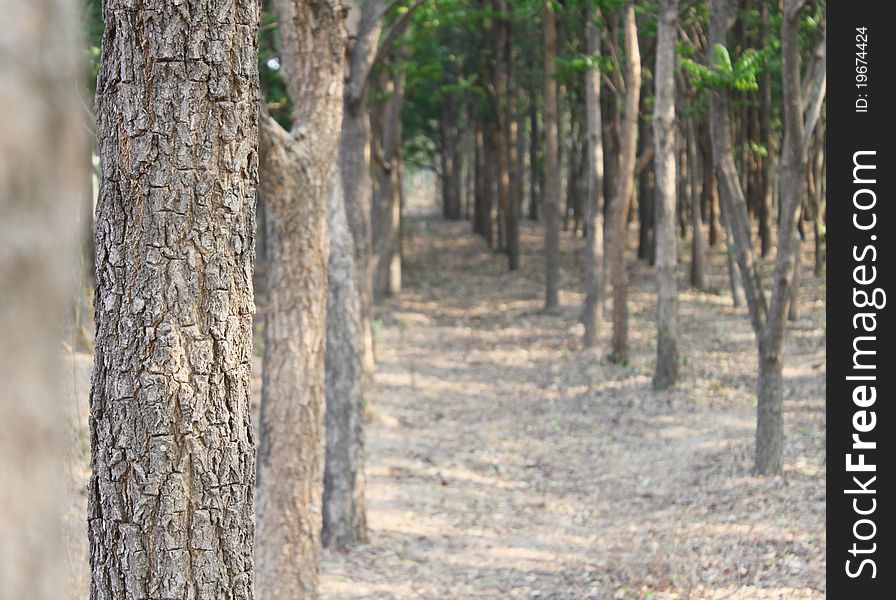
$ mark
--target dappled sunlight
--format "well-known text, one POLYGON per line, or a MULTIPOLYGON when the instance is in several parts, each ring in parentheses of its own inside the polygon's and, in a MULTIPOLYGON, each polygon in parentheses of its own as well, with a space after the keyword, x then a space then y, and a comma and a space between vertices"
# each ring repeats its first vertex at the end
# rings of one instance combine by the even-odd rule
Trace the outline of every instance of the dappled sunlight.
MULTIPOLYGON (((632 262, 630 364, 615 364, 600 352, 582 352, 579 313, 582 296, 574 266, 576 239, 561 235, 561 309, 553 315, 541 313, 543 259, 535 227, 523 223, 523 258, 521 271, 507 273, 503 257, 489 251, 460 224, 435 220, 416 224, 406 249, 407 289, 378 310, 378 370, 367 436, 370 543, 346 555, 326 554, 323 568, 325 598, 500 598, 563 597, 558 590, 583 597, 662 598, 710 598, 744 589, 773 594, 784 581, 823 582, 824 499, 823 472, 824 380, 818 362, 824 351, 824 333, 815 299, 823 292, 807 277, 804 316, 787 347, 785 478, 753 478, 752 461, 755 427, 755 342, 745 310, 731 306, 722 257, 711 256, 710 282, 719 293, 697 293, 682 287, 682 381, 668 392, 653 393, 651 379, 655 357, 654 282, 649 267, 632 262), (801 509, 794 509, 792 498, 801 497, 801 509)), ((801 596, 782 597, 821 597, 815 587, 801 596)), ((603 336, 609 336, 610 322, 603 322, 603 336)))

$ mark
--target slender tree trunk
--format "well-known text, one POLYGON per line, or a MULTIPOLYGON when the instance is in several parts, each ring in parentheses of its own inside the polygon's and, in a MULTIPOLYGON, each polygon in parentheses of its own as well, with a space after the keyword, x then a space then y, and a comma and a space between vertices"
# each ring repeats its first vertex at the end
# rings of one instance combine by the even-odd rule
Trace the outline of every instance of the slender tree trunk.
MULTIPOLYGON (((603 213, 603 187, 604 165, 600 95, 601 71, 596 67, 586 73, 585 81, 587 134, 587 185, 586 222, 585 303, 583 309, 584 345, 587 349, 598 346, 604 296, 603 213)), ((599 56, 601 52, 601 26, 594 20, 600 17, 599 9, 592 8, 592 2, 585 2, 585 9, 587 53, 592 56, 599 56)))
MULTIPOLYGON (((799 0, 786 0, 784 7, 781 32, 782 68, 782 87, 784 103, 784 139, 781 157, 781 208, 774 275, 770 301, 766 298, 754 259, 744 196, 739 184, 731 157, 730 124, 728 120, 729 92, 724 89, 714 90, 710 100, 710 119, 714 158, 722 189, 722 199, 736 249, 752 324, 756 334, 759 364, 755 471, 763 476, 781 474, 783 464, 783 345, 786 326, 786 312, 792 296, 795 261, 797 212, 802 203, 803 141, 803 120, 800 82, 799 13, 803 3, 799 0)), ((733 7, 729 0, 713 0, 711 7, 710 30, 710 47, 724 43, 731 20, 733 7)))
POLYGON ((326 381, 326 460, 324 473, 322 543, 328 547, 345 548, 367 540, 365 492, 363 418, 365 395, 363 382, 361 325, 352 236, 348 228, 340 179, 336 174, 329 198, 327 215, 330 243, 328 270, 326 381))
POLYGON ((96 220, 97 333, 91 396, 92 477, 88 490, 88 523, 92 574, 91 599, 142 600, 148 598, 253 598, 253 561, 255 453, 249 406, 253 301, 251 281, 254 252, 258 91, 256 31, 259 15, 256 2, 240 2, 224 13, 211 9, 206 2, 190 0, 177 7, 161 0, 146 0, 134 9, 112 1, 104 2, 105 30, 96 105, 97 129, 103 174, 96 220))
POLYGON ((457 101, 453 94, 448 94, 446 98, 440 123, 441 144, 443 217, 452 220, 462 219, 460 193, 460 146, 459 141, 460 132, 457 124, 458 118, 457 101))
POLYGON ((612 345, 613 355, 616 360, 624 362, 628 360, 628 277, 625 258, 627 219, 632 192, 636 151, 637 126, 641 76, 641 69, 633 0, 628 0, 624 8, 624 32, 626 63, 624 76, 625 84, 625 108, 620 139, 620 155, 622 162, 616 176, 611 207, 611 234, 610 255, 611 283, 613 287, 613 328, 612 345))
POLYGON ((543 188, 541 184, 541 172, 538 151, 539 130, 538 129, 538 112, 534 97, 530 105, 529 121, 530 121, 529 173, 530 177, 530 196, 528 208, 527 218, 532 221, 537 221, 539 217, 539 209, 540 197, 543 193, 543 188))
POLYGON ((691 181, 690 190, 690 212, 692 235, 692 257, 689 277, 691 286, 700 291, 704 290, 706 286, 705 272, 706 250, 701 209, 701 196, 698 192, 698 153, 695 126, 692 118, 686 118, 689 177, 691 181))
POLYGON ((811 200, 813 208, 814 243, 814 276, 819 277, 823 276, 826 260, 826 194, 824 172, 824 145, 822 141, 817 141, 812 169, 814 185, 811 200))
POLYGON ((506 242, 509 271, 517 270, 520 265, 520 249, 519 230, 520 196, 519 175, 517 168, 517 137, 519 133, 516 126, 515 104, 516 94, 514 77, 513 28, 512 6, 505 0, 498 3, 502 13, 501 58, 504 68, 499 67, 500 88, 503 92, 503 100, 498 98, 501 128, 499 150, 499 162, 501 174, 500 183, 505 200, 506 242))
MULTIPOLYGON (((84 185, 89 173, 85 166, 90 147, 85 136, 77 90, 82 70, 83 43, 78 33, 82 5, 71 0, 0 0, 0 127, 0 305, 0 377, 4 387, 0 399, 0 596, 6 600, 55 600, 65 598, 83 598, 84 590, 67 590, 65 585, 68 569, 62 530, 62 516, 72 505, 63 467, 68 449, 72 461, 78 460, 68 448, 63 383, 66 379, 59 356, 64 316, 74 291, 76 258, 80 254, 83 206, 92 200, 92 185, 84 185), (91 194, 79 197, 86 186, 91 194)), ((103 298, 110 313, 120 305, 120 298, 107 293, 103 298)), ((111 519, 94 524, 117 531, 120 525, 111 519)), ((125 575, 115 571, 116 581, 125 575)))
POLYGON ((323 448, 326 316, 328 243, 326 215, 340 132, 345 34, 342 6, 334 0, 278 0, 273 4, 277 16, 284 80, 293 103, 294 128, 288 133, 266 114, 262 119, 260 142, 261 190, 266 212, 265 229, 268 258, 264 358, 260 412, 255 562, 257 571, 256 592, 260 600, 283 598, 316 598, 320 555, 321 499, 323 448))
MULTIPOLYGON (((772 136, 772 86, 771 69, 766 69, 763 75, 759 114, 760 142, 765 146, 767 153, 766 157, 761 157, 760 184, 759 194, 761 194, 758 214, 759 220, 759 230, 761 245, 761 257, 768 257, 775 244, 774 239, 772 201, 774 182, 772 167, 774 160, 774 152, 772 136)), ((761 23, 761 35, 764 43, 768 43, 769 36, 768 27, 769 16, 768 11, 768 2, 760 1, 761 23)))
POLYGON ((701 151, 702 163, 702 199, 701 204, 705 208, 709 232, 708 239, 710 247, 715 247, 721 238, 720 212, 717 181, 714 169, 714 162, 712 154, 712 147, 706 127, 700 127, 700 141, 699 146, 701 151))
POLYGON ((484 141, 483 128, 481 123, 476 123, 474 138, 474 157, 473 161, 474 175, 474 191, 473 232, 486 237, 485 220, 485 199, 484 150, 484 141))
POLYGON ((556 16, 550 3, 545 3, 543 20, 545 80, 544 101, 545 163, 545 187, 543 197, 543 209, 545 220, 546 285, 545 310, 556 310, 559 305, 559 267, 558 263, 559 225, 559 212, 561 189, 559 155, 559 113, 555 61, 557 54, 556 16))
POLYGON ((400 168, 399 156, 401 144, 401 114, 404 103, 404 73, 400 72, 392 75, 385 91, 390 94, 388 99, 380 104, 378 117, 379 129, 379 155, 375 163, 378 184, 374 196, 374 246, 375 256, 374 289, 375 299, 398 294, 400 290, 401 274, 401 258, 398 250, 400 231, 399 167, 400 168))
POLYGON ((653 383, 655 389, 665 389, 677 383, 679 367, 678 344, 679 331, 678 320, 677 259, 677 243, 675 221, 676 192, 675 79, 675 50, 678 20, 678 0, 661 0, 660 7, 656 69, 655 77, 656 95, 653 123, 656 152, 654 161, 656 177, 656 252, 657 287, 657 360, 653 383))

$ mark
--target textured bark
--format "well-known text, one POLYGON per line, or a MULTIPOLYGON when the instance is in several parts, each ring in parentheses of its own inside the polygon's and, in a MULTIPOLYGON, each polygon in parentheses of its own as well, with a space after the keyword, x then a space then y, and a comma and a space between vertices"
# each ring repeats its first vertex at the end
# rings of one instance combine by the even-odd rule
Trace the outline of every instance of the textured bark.
POLYGON ((78 32, 80 4, 70 0, 0 0, 0 167, 0 353, 0 378, 4 385, 0 403, 0 600, 54 600, 84 596, 82 592, 68 594, 64 586, 68 569, 60 517, 71 507, 63 469, 67 448, 65 402, 61 383, 67 380, 59 356, 63 329, 62 316, 68 310, 78 248, 79 216, 88 197, 79 199, 87 174, 84 168, 88 153, 77 95, 82 47, 78 32))
POLYGON ((617 172, 610 209, 610 243, 608 248, 610 263, 610 276, 613 289, 613 323, 612 350, 615 360, 628 361, 628 277, 625 260, 627 221, 632 192, 636 153, 638 110, 640 93, 641 69, 633 2, 629 0, 624 7, 624 31, 626 62, 624 77, 625 85, 625 109, 620 137, 620 157, 622 162, 617 172))
POLYGON ((675 228, 676 182, 675 87, 674 82, 675 58, 678 18, 678 0, 661 0, 660 7, 655 80, 656 92, 653 122, 656 151, 654 162, 656 177, 655 227, 656 239, 657 307, 657 360, 653 383, 655 389, 665 389, 677 383, 679 367, 678 344, 679 331, 678 320, 677 259, 677 241, 675 228))
POLYGON ((96 345, 91 396, 92 477, 89 486, 88 511, 93 600, 253 598, 253 498, 255 474, 254 443, 249 414, 253 300, 254 216, 257 173, 257 2, 241 1, 222 12, 205 0, 193 0, 176 6, 161 0, 147 0, 138 4, 107 0, 103 4, 104 32, 101 70, 97 84, 96 119, 103 178, 96 213, 96 345))
POLYGON ((335 316, 327 318, 327 350, 326 367, 328 408, 327 425, 327 462, 324 484, 324 543, 330 546, 345 546, 367 539, 364 513, 363 444, 361 420, 364 405, 363 390, 372 385, 374 366, 372 329, 373 293, 370 158, 371 131, 365 100, 372 68, 378 58, 378 53, 388 51, 390 44, 406 25, 413 11, 421 2, 416 2, 392 24, 378 49, 377 44, 387 6, 382 0, 353 3, 348 18, 347 72, 343 100, 343 119, 338 155, 339 169, 335 176, 342 193, 342 209, 329 208, 330 225, 336 227, 328 268, 331 290, 328 304, 335 316), (337 223, 343 210, 352 243, 347 243, 337 223))
POLYGON ((337 0, 278 0, 273 4, 278 20, 279 46, 287 88, 293 103, 293 127, 288 133, 267 115, 261 120, 261 189, 266 211, 266 239, 268 258, 264 359, 258 460, 256 586, 259 600, 316 598, 320 555, 321 505, 325 387, 324 355, 326 326, 328 238, 326 216, 335 163, 341 119, 345 36, 343 7, 337 0))
MULTIPOLYGON (((597 347, 599 340, 604 294, 603 220, 604 201, 603 190, 604 164, 600 95, 600 70, 596 67, 585 74, 585 90, 587 137, 587 182, 586 219, 585 302, 583 307, 584 347, 589 348, 597 347)), ((601 51, 601 27, 594 18, 600 18, 599 9, 592 8, 592 2, 585 2, 585 11, 587 53, 592 56, 599 56, 601 51)))
POLYGON ((559 154, 559 137, 558 126, 559 122, 557 84, 555 77, 556 69, 557 43, 556 20, 551 3, 544 4, 543 24, 545 81, 544 86, 544 129, 545 151, 544 165, 545 175, 545 186, 543 194, 543 209, 545 225, 546 280, 545 310, 555 310, 559 304, 558 288, 559 284, 558 248, 559 240, 559 210, 561 190, 559 154))
POLYGON ((326 393, 327 397, 326 428, 326 458, 324 478, 323 544, 329 547, 344 548, 367 540, 365 498, 363 416, 365 398, 363 380, 359 302, 351 233, 348 228, 341 185, 337 177, 330 198, 327 215, 330 234, 330 254, 328 266, 329 287, 327 305, 326 393))

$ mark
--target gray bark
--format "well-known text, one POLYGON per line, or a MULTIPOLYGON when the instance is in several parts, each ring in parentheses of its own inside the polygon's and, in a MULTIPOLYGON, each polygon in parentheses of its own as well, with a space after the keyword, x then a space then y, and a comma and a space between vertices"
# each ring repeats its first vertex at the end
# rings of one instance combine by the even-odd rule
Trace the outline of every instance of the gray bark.
POLYGON ((545 226, 546 281, 545 310, 555 310, 559 304, 558 288, 559 284, 558 246, 559 242, 559 216, 561 189, 559 155, 559 125, 557 83, 555 77, 556 69, 557 43, 556 20, 551 3, 547 2, 544 6, 543 29, 545 54, 544 59, 545 80, 544 87, 544 136, 545 144, 544 159, 545 187, 543 193, 543 211, 545 226))
POLYGON ((613 325, 612 348, 614 359, 624 362, 628 360, 628 309, 627 305, 628 279, 625 256, 627 231, 627 218, 631 201, 636 155, 638 117, 641 77, 641 69, 635 18, 634 3, 630 0, 624 6, 624 38, 626 61, 624 74, 625 90, 625 106, 620 139, 620 152, 621 164, 616 174, 610 208, 610 236, 608 245, 611 283, 613 288, 613 325))
POLYGON ((363 418, 365 402, 363 379, 359 302, 351 233, 348 228, 341 185, 337 174, 330 197, 327 213, 330 236, 330 254, 328 266, 326 385, 326 458, 324 476, 322 542, 326 547, 344 548, 367 540, 365 497, 363 418))
MULTIPOLYGON (((595 67, 585 74, 587 141, 587 161, 586 244, 585 281, 586 292, 583 310, 584 344, 586 348, 596 347, 599 340, 604 294, 603 217, 604 205, 603 188, 604 166, 600 95, 600 69, 595 67)), ((592 56, 599 56, 601 52, 601 25, 595 22, 595 17, 600 18, 599 9, 594 9, 591 2, 586 2, 586 33, 587 53, 592 56)))
POLYGON ((254 216, 257 173, 257 27, 260 9, 255 1, 238 1, 223 13, 202 0, 192 0, 176 6, 161 0, 148 0, 137 5, 108 0, 103 5, 105 28, 96 104, 97 131, 102 167, 102 181, 96 215, 96 343, 91 398, 92 475, 87 495, 93 600, 253 598, 253 498, 255 475, 254 441, 249 416, 253 300, 254 216))
POLYGON ((278 0, 273 4, 277 17, 284 80, 293 103, 293 127, 288 133, 266 114, 261 127, 261 189, 266 211, 265 227, 268 259, 264 359, 259 434, 257 509, 256 589, 259 600, 317 598, 320 547, 325 379, 324 355, 326 328, 328 238, 326 216, 335 163, 341 119, 344 49, 345 45, 344 10, 339 0, 278 0))
POLYGON ((85 165, 88 153, 76 90, 81 70, 82 43, 77 34, 80 4, 70 0, 0 0, 0 155, 0 329, 0 377, 4 387, 0 402, 0 600, 51 600, 83 596, 84 589, 70 595, 65 587, 67 568, 61 517, 71 505, 63 469, 67 448, 66 412, 62 382, 66 381, 60 355, 63 328, 62 317, 69 308, 79 246, 76 235, 84 228, 77 221, 87 198, 79 198, 87 176, 85 165))
POLYGON ((679 361, 678 350, 679 329, 678 324, 677 253, 677 241, 675 228, 676 184, 675 87, 674 83, 675 53, 678 19, 678 0, 661 0, 660 5, 655 81, 656 95, 653 121, 656 150, 654 162, 656 177, 655 231, 656 239, 657 305, 657 360, 653 383, 655 389, 665 389, 675 384, 678 378, 679 361))

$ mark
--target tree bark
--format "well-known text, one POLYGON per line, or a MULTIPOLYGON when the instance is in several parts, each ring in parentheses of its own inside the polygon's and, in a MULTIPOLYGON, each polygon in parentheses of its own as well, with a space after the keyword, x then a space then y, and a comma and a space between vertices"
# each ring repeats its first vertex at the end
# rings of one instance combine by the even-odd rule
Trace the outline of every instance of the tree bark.
MULTIPOLYGON (((728 119, 728 92, 725 88, 714 90, 710 99, 710 119, 714 158, 722 189, 721 196, 735 246, 750 315, 757 341, 759 367, 755 472, 762 475, 781 474, 783 466, 783 345, 786 326, 786 312, 792 296, 795 261, 797 212, 802 203, 803 141, 803 120, 800 82, 799 13, 804 4, 803 0, 786 0, 784 7, 781 34, 784 135, 781 157, 781 207, 773 283, 770 301, 766 298, 754 259, 745 202, 731 157, 730 126, 728 119)), ((731 23, 732 7, 730 0, 713 0, 711 7, 710 30, 710 46, 723 45, 731 23)))
POLYGON ((557 42, 556 19, 551 2, 546 2, 544 6, 543 28, 544 44, 544 68, 545 76, 544 91, 545 187, 543 197, 543 209, 545 225, 546 284, 545 310, 555 310, 559 305, 559 267, 558 263, 559 225, 559 210, 561 191, 559 152, 559 122, 556 71, 557 42))
POLYGON ((66 417, 62 382, 66 380, 59 356, 64 316, 70 305, 76 267, 75 256, 80 256, 83 206, 92 202, 92 196, 80 196, 89 174, 85 168, 89 150, 76 91, 81 80, 83 48, 78 32, 82 5, 71 0, 0 1, 0 122, 0 299, 0 377, 4 387, 0 402, 0 599, 54 600, 84 595, 66 589, 67 559, 62 530, 62 516, 72 505, 64 470, 67 450, 71 461, 76 460, 67 446, 66 417))
POLYGON ((326 457, 324 477, 322 543, 328 547, 344 548, 367 541, 365 492, 363 418, 365 399, 361 345, 362 341, 358 291, 352 245, 353 239, 348 227, 340 181, 337 174, 330 196, 327 213, 330 237, 330 250, 328 270, 326 381, 326 457))
POLYGON ((703 222, 701 208, 701 195, 698 191, 698 152, 695 126, 692 118, 686 118, 689 177, 691 181, 690 190, 690 213, 692 233, 692 245, 691 250, 692 257, 689 275, 690 285, 701 292, 706 286, 706 246, 703 228, 703 222))
POLYGON ((626 61, 624 76, 625 88, 625 106, 620 139, 620 152, 621 164, 616 174, 611 207, 611 222, 609 251, 610 255, 610 276, 613 289, 613 325, 612 348, 614 359, 623 362, 628 361, 628 277, 625 260, 627 220, 632 193, 636 151, 638 110, 640 93, 641 69, 633 0, 627 0, 624 9, 624 38, 626 61))
POLYGON ((259 434, 257 509, 256 592, 260 600, 282 598, 316 598, 320 555, 321 497, 323 450, 321 443, 324 415, 324 352, 325 348, 328 250, 326 212, 338 145, 342 103, 343 61, 345 43, 344 12, 336 0, 278 0, 273 4, 277 15, 284 80, 293 103, 294 126, 288 133, 266 114, 260 126, 261 189, 266 211, 265 229, 268 257, 264 359, 259 434))
POLYGON ((530 195, 527 213, 527 218, 532 221, 537 221, 539 218, 539 211, 540 197, 543 192, 541 184, 542 179, 538 151, 539 130, 538 129, 538 112, 534 96, 530 105, 529 120, 530 124, 529 153, 529 174, 530 184, 529 191, 530 195))
MULTIPOLYGON (((603 187, 604 165, 600 95, 601 73, 596 65, 585 74, 587 141, 587 181, 586 226, 585 301, 583 309, 584 343, 585 348, 595 348, 599 342, 604 295, 603 216, 604 202, 603 187)), ((593 8, 591 2, 585 2, 585 9, 587 53, 591 56, 601 56, 601 25, 595 21, 600 18, 599 9, 593 8)))
POLYGON ((376 120, 379 125, 378 157, 374 167, 378 181, 374 195, 374 256, 375 260, 374 281, 374 299, 399 295, 401 283, 401 256, 399 250, 400 222, 400 153, 402 134, 401 114, 404 103, 404 72, 398 72, 390 77, 384 91, 389 94, 388 98, 379 104, 376 120))
POLYGON ((657 356, 656 369, 653 379, 654 388, 660 390, 673 386, 678 378, 679 363, 678 346, 679 329, 678 321, 677 258, 677 242, 675 222, 676 190, 675 79, 675 50, 678 20, 678 0, 661 0, 660 5, 655 81, 656 94, 653 122, 656 151, 654 162, 656 177, 655 229, 656 233, 657 309, 657 356))
POLYGON ((258 85, 256 35, 260 9, 255 1, 236 2, 227 12, 213 11, 205 1, 191 0, 177 7, 161 0, 147 0, 133 8, 114 1, 103 2, 104 32, 101 70, 97 84, 96 114, 102 177, 96 223, 97 334, 91 397, 92 476, 87 495, 93 600, 141 600, 147 598, 253 599, 253 560, 255 457, 249 405, 253 305, 252 278, 257 160, 258 85))

